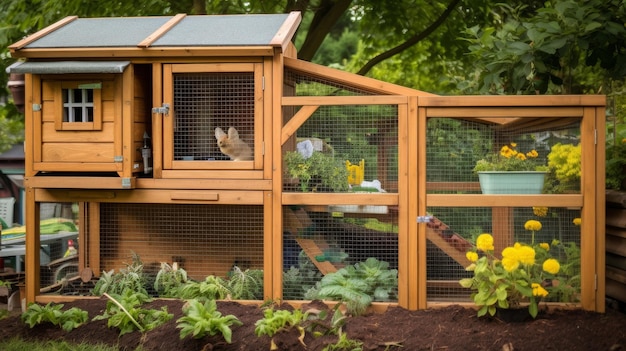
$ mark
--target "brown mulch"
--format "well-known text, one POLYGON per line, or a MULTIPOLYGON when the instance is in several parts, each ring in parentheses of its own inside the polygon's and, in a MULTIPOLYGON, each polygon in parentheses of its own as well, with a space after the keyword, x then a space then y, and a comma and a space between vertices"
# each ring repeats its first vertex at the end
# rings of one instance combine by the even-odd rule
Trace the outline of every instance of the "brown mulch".
MULTIPOLYGON (((504 322, 496 318, 477 318, 475 310, 454 305, 442 308, 414 311, 396 307, 389 308, 386 312, 348 318, 343 330, 349 338, 363 342, 363 350, 504 350, 509 351, 516 350, 626 350, 626 314, 610 308, 604 314, 578 310, 557 310, 543 313, 534 320, 517 323, 504 322)), ((121 350, 135 350, 140 346, 145 350, 244 350, 248 351, 269 350, 270 340, 268 336, 257 337, 255 333, 255 322, 263 318, 262 309, 257 306, 218 300, 218 310, 224 315, 232 314, 242 322, 243 326, 233 327, 232 343, 227 345, 219 335, 200 339, 186 338, 181 341, 175 321, 182 316, 183 301, 158 299, 143 307, 159 309, 164 305, 175 316, 168 323, 144 334, 133 332, 119 337, 119 330, 107 328, 107 321, 92 321, 70 332, 65 332, 53 325, 39 325, 32 329, 20 321, 19 314, 0 320, 0 340, 16 337, 26 340, 63 340, 73 343, 103 343, 116 346, 121 350)), ((308 332, 303 344, 299 343, 297 330, 279 333, 274 339, 280 350, 320 350, 337 340, 336 336, 315 337, 308 332)), ((104 311, 107 300, 103 299, 79 300, 65 304, 64 308, 77 307, 88 311, 90 320, 104 311)), ((310 305, 304 305, 303 309, 313 308, 324 309, 325 304, 315 301, 310 305)), ((289 305, 282 305, 276 308, 291 309, 289 305)))

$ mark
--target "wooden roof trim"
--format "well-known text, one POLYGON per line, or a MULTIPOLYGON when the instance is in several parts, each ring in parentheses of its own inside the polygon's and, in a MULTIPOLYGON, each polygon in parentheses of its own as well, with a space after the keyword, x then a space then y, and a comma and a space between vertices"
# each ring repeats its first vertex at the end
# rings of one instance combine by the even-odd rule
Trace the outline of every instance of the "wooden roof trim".
POLYGON ((301 21, 301 16, 300 12, 292 11, 288 16, 275 35, 270 42, 270 46, 280 46, 283 52, 286 52, 287 47, 296 31, 301 21))
POLYGON ((151 34, 139 43, 137 46, 142 48, 146 48, 150 46, 157 40, 162 36, 173 28, 177 24, 184 19, 188 15, 183 13, 184 14, 178 14, 173 17, 164 24, 158 29, 151 34))
POLYGON ((348 72, 338 70, 297 59, 284 57, 284 66, 290 68, 307 73, 313 76, 321 77, 336 82, 381 94, 386 94, 412 96, 437 96, 437 95, 418 90, 413 89, 367 77, 348 72))
POLYGON ((250 46, 233 46, 215 47, 211 46, 203 47, 186 47, 157 47, 139 48, 135 47, 99 48, 63 48, 24 49, 16 52, 12 57, 17 58, 55 59, 106 58, 112 59, 133 58, 166 57, 182 57, 189 58, 226 56, 231 57, 274 56, 274 48, 270 46, 248 47, 250 46))
POLYGON ((547 106, 551 107, 564 106, 606 106, 606 97, 602 95, 477 95, 467 95, 465 96, 451 96, 441 97, 437 96, 425 97, 420 97, 418 103, 420 107, 500 107, 513 106, 518 107, 522 106, 535 107, 547 106))
POLYGON ((29 36, 13 44, 8 47, 11 52, 21 49, 27 45, 39 39, 77 19, 79 16, 69 16, 64 18, 29 36))

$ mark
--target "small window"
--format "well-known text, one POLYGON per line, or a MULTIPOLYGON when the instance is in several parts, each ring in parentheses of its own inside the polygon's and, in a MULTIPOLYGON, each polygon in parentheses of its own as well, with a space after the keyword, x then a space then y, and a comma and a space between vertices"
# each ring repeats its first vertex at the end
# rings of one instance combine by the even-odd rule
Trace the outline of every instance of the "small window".
POLYGON ((62 82, 59 89, 60 97, 59 96, 61 110, 58 114, 56 120, 57 130, 101 130, 101 94, 102 84, 99 82, 62 82))

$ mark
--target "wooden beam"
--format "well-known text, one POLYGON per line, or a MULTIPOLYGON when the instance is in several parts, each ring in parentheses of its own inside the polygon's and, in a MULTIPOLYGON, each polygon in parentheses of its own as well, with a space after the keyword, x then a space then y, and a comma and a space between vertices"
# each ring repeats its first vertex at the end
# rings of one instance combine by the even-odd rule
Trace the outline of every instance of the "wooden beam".
MULTIPOLYGON (((8 47, 12 53, 43 37, 72 22, 78 18, 78 16, 68 16, 51 25, 13 44, 8 47)), ((13 57, 17 56, 12 55, 13 57)))
POLYGON ((150 46, 157 40, 162 36, 173 28, 177 24, 184 19, 188 15, 184 14, 177 14, 169 20, 158 29, 152 33, 138 44, 137 46, 142 48, 146 48, 150 46))
POLYGON ((270 45, 275 46, 280 46, 282 51, 285 52, 302 19, 300 13, 301 12, 293 11, 288 16, 270 42, 270 45))

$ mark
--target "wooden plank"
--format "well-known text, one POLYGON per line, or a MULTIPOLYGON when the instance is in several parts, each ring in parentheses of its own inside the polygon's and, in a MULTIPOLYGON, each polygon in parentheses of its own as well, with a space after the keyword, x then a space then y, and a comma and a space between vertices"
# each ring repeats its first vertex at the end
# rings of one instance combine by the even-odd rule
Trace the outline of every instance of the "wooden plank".
MULTIPOLYGON (((81 163, 113 163, 115 154, 112 143, 95 143, 83 142, 81 143, 44 143, 42 146, 42 162, 55 162, 70 163, 74 162, 81 163)), ((83 171, 81 167, 72 169, 76 171, 83 171)))
MULTIPOLYGON (((607 279, 611 279, 616 281, 622 284, 626 284, 626 270, 622 270, 617 268, 611 267, 607 267, 606 271, 606 275, 607 279)), ((623 297, 626 298, 626 296, 623 297)))
POLYGON ((426 238, 443 251, 450 257, 462 266, 464 267, 468 266, 471 262, 466 258, 465 253, 458 250, 454 247, 442 237, 439 234, 436 230, 427 226, 426 233, 426 238))
POLYGON ((606 225, 609 226, 622 228, 626 228, 626 208, 618 209, 620 208, 606 208, 606 225))
POLYGON ((333 264, 328 261, 323 261, 321 262, 316 259, 316 255, 317 256, 323 255, 323 252, 319 245, 328 247, 327 243, 321 239, 317 239, 315 240, 296 237, 295 239, 306 254, 312 262, 320 271, 324 275, 338 271, 337 269, 333 264))
POLYGON ((24 48, 11 54, 13 58, 37 58, 48 59, 52 58, 61 59, 72 59, 87 58, 118 57, 147 59, 149 58, 162 60, 163 58, 176 57, 176 58, 193 56, 203 58, 208 57, 267 56, 273 56, 275 47, 269 46, 221 46, 191 47, 187 46, 183 47, 164 47, 132 48, 122 47, 110 48, 106 47, 100 48, 86 47, 76 48, 48 48, 34 49, 24 48))
POLYGON ((283 51, 285 51, 297 29, 302 19, 299 11, 293 11, 289 13, 286 19, 270 41, 270 45, 275 46, 280 46, 283 51))
POLYGON ((123 184, 123 179, 115 176, 107 177, 91 177, 69 176, 58 177, 50 176, 44 177, 30 177, 25 179, 25 180, 29 187, 38 188, 61 189, 131 189, 135 187, 136 181, 134 177, 127 179, 128 185, 123 184))
POLYGON ((510 122, 519 122, 525 120, 520 117, 532 117, 542 119, 556 117, 581 117, 583 112, 582 107, 557 107, 551 108, 543 106, 541 107, 496 107, 484 106, 471 108, 473 107, 429 107, 427 110, 427 117, 444 117, 448 118, 457 117, 462 117, 466 118, 471 117, 492 118, 498 124, 506 124, 510 122))
POLYGON ((407 103, 407 96, 391 95, 387 96, 383 95, 377 95, 375 96, 296 96, 292 96, 282 97, 282 106, 301 106, 312 105, 317 106, 356 105, 382 105, 387 104, 394 105, 407 103))
POLYGON ((498 96, 490 95, 467 95, 463 96, 434 96, 420 97, 419 102, 420 106, 425 107, 482 107, 527 106, 543 106, 547 107, 562 106, 605 106, 606 100, 604 95, 520 95, 513 96, 509 95, 502 95, 498 96))
POLYGON ((606 252, 608 252, 620 255, 626 257, 626 238, 610 235, 606 235, 606 252))
POLYGON ((33 169, 38 171, 53 172, 115 172, 121 170, 123 164, 110 162, 108 163, 82 163, 78 162, 46 162, 44 163, 40 162, 33 164, 33 169))
POLYGON ((138 178, 136 188, 141 189, 221 189, 226 190, 230 189, 247 190, 271 190, 271 180, 263 179, 235 179, 223 178, 201 179, 197 178, 177 179, 166 179, 138 178))
POLYGON ((398 205, 398 194, 388 193, 282 193, 282 201, 284 205, 299 205, 304 204, 316 206, 317 205, 327 206, 332 205, 360 205, 364 204, 373 205, 383 205, 394 206, 398 205))
POLYGON ((428 206, 444 207, 453 205, 455 207, 530 207, 539 205, 551 207, 558 207, 581 208, 583 203, 583 196, 576 194, 562 194, 554 195, 550 194, 536 195, 494 195, 472 194, 426 194, 428 206))
POLYGON ((282 130, 281 137, 281 145, 284 145, 289 138, 295 134, 298 128, 300 128, 312 114, 319 109, 319 106, 303 106, 285 125, 282 130))
POLYGON ((100 131, 95 132, 92 130, 87 130, 83 131, 79 130, 63 131, 60 132, 56 130, 56 126, 52 123, 44 122, 42 126, 42 137, 44 143, 59 143, 63 142, 68 143, 79 142, 102 143, 112 143, 114 139, 114 124, 111 122, 104 122, 100 131))
POLYGON ((137 46, 142 48, 146 48, 152 45, 152 43, 158 39, 173 28, 177 24, 186 17, 186 14, 177 14, 169 20, 159 28, 139 43, 137 46))

